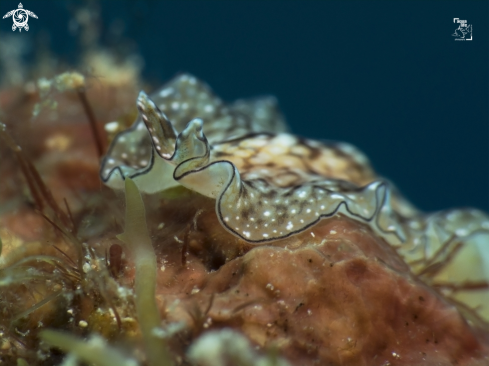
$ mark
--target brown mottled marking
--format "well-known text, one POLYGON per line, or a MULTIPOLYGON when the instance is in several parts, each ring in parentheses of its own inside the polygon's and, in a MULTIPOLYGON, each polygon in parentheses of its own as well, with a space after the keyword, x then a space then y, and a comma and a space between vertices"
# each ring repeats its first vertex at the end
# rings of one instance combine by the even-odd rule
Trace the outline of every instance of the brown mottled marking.
POLYGON ((109 249, 109 256, 108 254, 109 262, 109 269, 111 274, 114 278, 118 278, 121 274, 123 269, 123 250, 121 245, 117 244, 112 244, 109 249))

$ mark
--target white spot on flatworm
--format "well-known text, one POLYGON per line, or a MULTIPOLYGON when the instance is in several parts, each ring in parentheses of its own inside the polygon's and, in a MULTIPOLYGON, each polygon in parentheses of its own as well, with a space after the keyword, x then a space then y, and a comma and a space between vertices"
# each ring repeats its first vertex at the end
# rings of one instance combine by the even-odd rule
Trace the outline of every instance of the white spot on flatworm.
POLYGON ((174 91, 174 89, 170 87, 170 88, 163 89, 160 93, 161 98, 162 97, 166 97, 173 93, 174 91))
POLYGON ((104 129, 108 132, 116 132, 119 127, 119 123, 117 121, 113 121, 105 124, 104 129))

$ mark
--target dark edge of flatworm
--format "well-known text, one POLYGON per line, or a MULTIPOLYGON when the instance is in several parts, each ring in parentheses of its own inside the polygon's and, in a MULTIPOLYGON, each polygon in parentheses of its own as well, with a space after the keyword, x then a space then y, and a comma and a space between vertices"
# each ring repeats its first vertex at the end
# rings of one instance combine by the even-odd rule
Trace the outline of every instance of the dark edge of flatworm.
MULTIPOLYGON (((115 145, 112 143, 101 161, 101 166, 99 170, 99 176, 104 184, 108 182, 114 173, 118 170, 123 180, 126 180, 122 170, 119 165, 113 168, 106 174, 104 173, 103 168, 110 156, 115 145)), ((178 147, 178 138, 177 138, 174 152, 170 158, 166 158, 161 155, 156 148, 152 139, 150 138, 153 148, 151 151, 150 163, 148 165, 137 172, 126 176, 132 178, 149 173, 154 165, 155 158, 154 154, 155 150, 159 156, 165 160, 170 161, 173 159, 178 147)), ((278 134, 267 132, 251 132, 244 135, 230 139, 212 143, 216 145, 228 143, 238 142, 248 138, 256 137, 261 135, 270 137, 278 134)), ((139 123, 144 122, 139 117, 129 128, 116 134, 112 141, 114 142, 124 135, 132 132, 137 129, 139 123)), ((212 145, 208 144, 210 150, 214 149, 212 145)), ((204 134, 205 142, 209 142, 208 141, 204 134)), ((151 136, 146 127, 147 133, 151 136)), ((199 140, 204 141, 198 137, 199 140)))
MULTIPOLYGON (((230 161, 224 160, 218 160, 220 161, 215 161, 201 168, 189 171, 177 177, 174 174, 173 178, 177 181, 188 175, 202 171, 214 164, 221 163, 226 163, 231 165, 232 169, 232 174, 226 185, 221 191, 220 195, 216 200, 216 211, 220 222, 228 231, 244 240, 244 241, 252 243, 264 243, 282 239, 295 235, 306 230, 315 225, 324 218, 332 217, 336 214, 342 205, 344 205, 349 214, 353 217, 359 218, 359 221, 370 222, 376 217, 375 224, 378 229, 379 230, 387 235, 391 234, 395 235, 401 242, 405 241, 394 231, 386 231, 380 226, 378 214, 384 205, 388 192, 389 186, 387 182, 383 181, 375 188, 375 195, 377 203, 374 213, 369 217, 365 217, 353 213, 349 208, 347 203, 343 201, 338 204, 335 210, 328 214, 319 215, 317 219, 295 231, 292 231, 287 234, 268 239, 252 240, 246 238, 225 223, 221 209, 221 203, 222 197, 229 187, 235 177, 235 171, 236 167, 230 161), (378 197, 380 187, 385 187, 385 192, 381 199, 378 197)), ((357 188, 360 193, 361 192, 366 189, 369 185, 357 188)), ((198 157, 194 157, 180 163, 177 167, 184 163, 198 157)), ((316 187, 324 189, 318 186, 316 187)))
MULTIPOLYGON (((99 172, 99 176, 104 183, 108 182, 114 173, 114 172, 118 170, 123 180, 126 180, 122 170, 119 165, 111 169, 104 179, 103 167, 105 166, 107 159, 109 159, 113 149, 114 144, 112 143, 106 153, 101 162, 101 166, 99 172)), ((148 173, 152 168, 154 164, 154 149, 151 149, 151 155, 149 164, 144 168, 133 174, 127 176, 131 179, 144 174, 148 173)), ((112 141, 114 142, 118 139, 125 134, 132 132, 137 129, 138 124, 143 120, 137 119, 135 123, 127 129, 116 134, 112 141)), ((149 135, 149 132, 146 128, 146 131, 149 135)))
POLYGON ((255 137, 260 136, 266 136, 270 137, 279 135, 277 133, 267 132, 250 132, 241 136, 230 138, 232 139, 227 139, 213 143, 213 145, 219 145, 228 143, 239 142, 246 139, 255 137))
MULTIPOLYGON (((385 193, 383 197, 381 205, 378 205, 375 211, 371 217, 365 218, 363 216, 352 213, 348 207, 348 204, 344 201, 339 203, 334 211, 328 214, 320 214, 317 219, 295 231, 292 231, 287 234, 268 239, 252 240, 246 238, 234 230, 225 223, 220 207, 222 197, 234 178, 234 166, 230 161, 225 161, 233 166, 233 178, 228 183, 226 187, 222 192, 217 201, 216 206, 216 210, 218 213, 219 220, 224 227, 232 233, 247 242, 254 243, 264 243, 287 238, 305 231, 316 224, 324 218, 328 218, 334 216, 343 204, 352 217, 357 217, 364 222, 371 222, 372 220, 383 206, 385 202, 385 193)), ((379 230, 387 235, 392 234, 396 236, 401 242, 405 241, 395 232, 383 230, 379 224, 378 215, 375 224, 379 230)), ((378 203, 378 189, 381 187, 387 185, 383 181, 376 189, 376 197, 378 203)), ((362 187, 366 188, 367 186, 362 187)))
MULTIPOLYGON (((173 180, 178 181, 188 175, 199 172, 217 163, 226 163, 231 165, 232 169, 232 174, 226 185, 221 191, 216 201, 216 212, 221 225, 233 234, 250 243, 264 243, 282 239, 295 235, 306 230, 315 225, 324 218, 328 218, 337 214, 343 204, 351 217, 357 218, 361 221, 369 223, 376 217, 375 222, 376 227, 382 232, 386 234, 394 234, 401 242, 405 241, 394 231, 387 231, 382 229, 379 222, 379 214, 385 203, 389 187, 388 182, 382 181, 375 189, 375 195, 377 204, 374 213, 369 217, 364 217, 354 213, 350 210, 346 201, 343 201, 338 204, 335 210, 330 213, 318 215, 317 219, 295 231, 292 231, 284 235, 268 239, 252 240, 246 238, 225 223, 221 210, 221 201, 223 196, 235 178, 235 171, 236 167, 229 160, 220 160, 212 162, 201 168, 188 171, 177 177, 175 173, 181 165, 195 159, 201 159, 209 155, 212 147, 202 131, 203 139, 196 135, 194 136, 205 144, 206 150, 205 154, 201 156, 193 157, 183 161, 176 166, 173 173, 173 180), (385 187, 385 192, 380 200, 378 195, 380 187, 385 187)), ((178 149, 179 137, 176 138, 174 151, 171 157, 166 158, 159 153, 152 138, 151 133, 146 129, 147 133, 149 134, 152 147, 151 152, 151 158, 150 162, 146 168, 134 174, 128 176, 132 178, 148 173, 153 167, 155 158, 155 151, 163 159, 169 161, 173 160, 178 149)), ((241 136, 215 143, 215 145, 242 141, 245 139, 260 136, 276 136, 277 134, 266 132, 252 132, 241 136)), ((121 168, 117 166, 108 173, 106 180, 102 176, 102 169, 112 150, 112 143, 101 163, 100 176, 103 182, 107 182, 115 171, 118 170, 123 180, 126 180, 121 168)), ((126 130, 119 133, 115 136, 113 141, 115 141, 124 134, 134 131, 142 120, 138 119, 133 125, 126 130)), ((365 190, 371 183, 363 187, 358 187, 359 192, 365 190)), ((313 185, 313 187, 325 189, 321 187, 313 185)), ((188 127, 190 120, 184 130, 188 127)))
MULTIPOLYGON (((187 159, 178 164, 175 168, 173 174, 173 179, 177 181, 190 174, 199 172, 217 163, 226 163, 231 165, 232 169, 232 174, 226 185, 221 191, 216 201, 216 210, 219 221, 228 231, 249 243, 264 243, 284 239, 304 231, 315 225, 324 218, 335 216, 343 204, 351 216, 369 224, 376 216, 375 224, 378 229, 387 235, 393 233, 401 242, 405 241, 394 231, 386 231, 380 226, 378 214, 384 205, 389 187, 388 182, 382 181, 375 189, 375 195, 377 203, 374 213, 369 217, 365 217, 353 213, 349 208, 347 203, 343 201, 338 204, 335 210, 330 213, 318 215, 317 219, 297 230, 293 231, 281 236, 276 236, 269 239, 251 240, 245 237, 225 223, 221 209, 221 201, 223 196, 235 178, 235 171, 236 167, 229 160, 220 160, 212 162, 201 168, 188 171, 177 177, 175 173, 181 165, 195 159, 200 159, 209 154, 210 144, 203 133, 203 138, 195 137, 199 140, 205 143, 207 152, 204 155, 187 159), (378 192, 381 187, 385 187, 385 191, 383 197, 379 200, 378 192)), ((153 167, 155 156, 155 151, 163 160, 171 161, 174 157, 178 149, 178 138, 176 139, 174 152, 170 158, 163 157, 157 150, 152 139, 150 138, 152 146, 150 164, 143 170, 128 176, 132 178, 148 173, 153 167)), ((255 133, 249 133, 240 137, 216 143, 221 144, 241 141, 247 138, 254 137, 262 135, 267 136, 273 136, 277 134, 259 132, 255 133)), ((114 141, 124 134, 135 130, 141 121, 139 120, 126 130, 121 132, 115 136, 114 141)), ((119 170, 124 181, 125 177, 121 169, 117 166, 108 173, 106 180, 102 179, 105 182, 110 179, 115 170, 119 170)), ((112 149, 112 144, 102 162, 102 167, 109 155, 112 149)), ((358 187, 359 192, 365 190, 369 185, 362 187, 358 187)), ((102 168, 99 170, 102 174, 102 168)), ((149 131, 145 130, 151 135, 149 131)), ((316 188, 323 188, 318 186, 316 188)))

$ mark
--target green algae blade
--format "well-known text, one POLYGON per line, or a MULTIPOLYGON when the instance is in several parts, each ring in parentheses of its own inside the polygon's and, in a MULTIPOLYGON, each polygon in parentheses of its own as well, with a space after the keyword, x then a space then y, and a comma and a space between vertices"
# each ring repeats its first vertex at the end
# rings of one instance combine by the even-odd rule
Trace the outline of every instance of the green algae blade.
POLYGON ((125 227, 124 233, 117 236, 117 238, 125 243, 127 248, 134 260, 136 270, 135 281, 135 302, 139 325, 141 330, 148 359, 149 366, 170 366, 172 364, 167 347, 166 341, 156 335, 162 324, 160 315, 155 296, 157 267, 156 269, 156 258, 146 223, 145 208, 141 195, 135 183, 131 179, 126 177, 125 182, 125 194, 126 204, 125 227))
POLYGON ((92 337, 88 341, 64 332, 49 330, 44 330, 40 332, 40 337, 43 341, 51 346, 61 349, 65 352, 75 356, 79 359, 97 366, 138 366, 138 363, 133 359, 131 359, 117 350, 107 345, 104 339, 99 336, 92 337))

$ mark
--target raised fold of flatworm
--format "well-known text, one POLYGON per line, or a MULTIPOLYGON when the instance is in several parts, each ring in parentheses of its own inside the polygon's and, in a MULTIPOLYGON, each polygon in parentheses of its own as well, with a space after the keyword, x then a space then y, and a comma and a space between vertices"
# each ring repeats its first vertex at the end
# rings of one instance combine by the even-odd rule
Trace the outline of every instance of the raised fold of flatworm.
MULTIPOLYGON (((249 133, 270 131, 285 132, 287 128, 281 113, 278 109, 276 99, 270 96, 245 100, 239 100, 231 104, 226 104, 212 92, 206 84, 190 74, 181 74, 176 77, 152 94, 151 98, 160 111, 171 121, 176 131, 182 131, 189 121, 195 118, 199 118, 203 120, 206 126, 206 135, 210 143, 220 142, 244 135, 249 133)), ((122 132, 115 137, 108 151, 101 164, 100 175, 102 181, 110 187, 116 189, 123 189, 124 185, 123 180, 125 176, 131 177, 142 191, 148 193, 152 193, 177 185, 172 178, 172 170, 162 160, 157 157, 152 149, 150 137, 142 119, 140 116, 128 130, 122 132), (159 176, 159 179, 154 179, 153 175, 159 176)))
POLYGON ((240 100, 226 106, 205 84, 190 75, 183 74, 174 79, 150 98, 142 91, 137 101, 140 116, 131 128, 116 136, 101 166, 101 179, 112 188, 122 188, 124 176, 130 176, 144 193, 153 193, 179 184, 216 200, 216 211, 220 221, 227 230, 249 242, 256 243, 272 241, 302 232, 323 218, 341 214, 365 223, 391 244, 406 242, 419 249, 419 244, 438 249, 451 236, 466 237, 479 230, 489 234, 489 220, 486 214, 478 212, 471 225, 466 225, 467 210, 453 210, 446 214, 423 215, 407 202, 388 181, 376 176, 364 155, 347 143, 323 142, 300 138, 284 132, 286 128, 274 98, 268 97, 250 100, 240 100))

